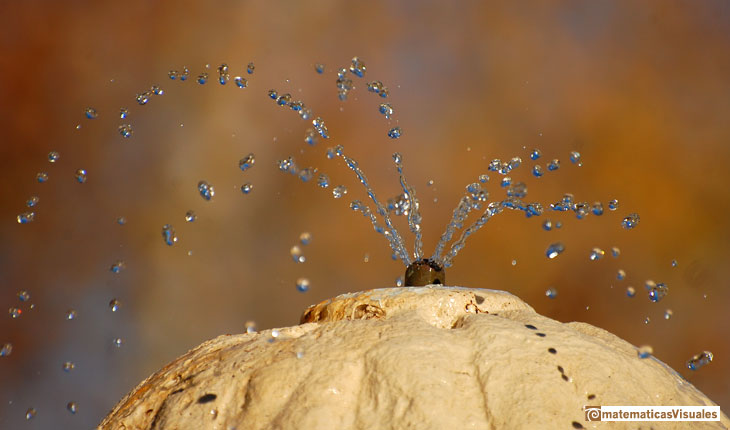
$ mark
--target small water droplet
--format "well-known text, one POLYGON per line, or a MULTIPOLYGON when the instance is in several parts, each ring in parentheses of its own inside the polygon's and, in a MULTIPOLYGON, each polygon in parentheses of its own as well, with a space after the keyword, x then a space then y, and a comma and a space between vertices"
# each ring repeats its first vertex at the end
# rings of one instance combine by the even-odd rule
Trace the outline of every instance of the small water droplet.
POLYGON ((38 204, 39 200, 39 197, 37 196, 31 196, 26 202, 26 206, 30 208, 34 207, 38 204))
POLYGON ((633 287, 629 286, 630 287, 627 287, 626 293, 629 298, 633 298, 635 295, 635 290, 633 287))
POLYGON ((200 74, 197 79, 198 84, 203 85, 208 82, 209 74, 204 72, 200 74))
POLYGON ((671 319, 673 315, 673 311, 670 309, 666 309, 664 315, 665 320, 667 320, 671 319))
POLYGON ((247 79, 244 78, 240 76, 235 76, 234 78, 234 82, 237 87, 238 88, 242 89, 247 88, 248 83, 247 79))
POLYGON ((43 183, 47 182, 48 178, 48 174, 45 172, 40 172, 36 175, 36 179, 38 183, 43 183))
POLYGON ((668 287, 663 283, 656 283, 652 280, 647 280, 645 283, 645 288, 647 289, 649 300, 656 303, 663 299, 667 295, 668 291, 668 287))
POLYGON ((344 196, 348 192, 347 188, 343 185, 339 185, 335 187, 334 187, 332 191, 333 196, 336 200, 344 196))
POLYGON ((619 206, 619 201, 616 199, 612 199, 609 203, 609 210, 613 211, 617 209, 619 206))
POLYGON ((489 177, 487 174, 483 174, 479 176, 478 179, 480 183, 485 183, 489 181, 489 177))
POLYGON ((599 248, 593 248, 589 256, 590 260, 593 261, 599 260, 605 255, 605 251, 599 248))
POLYGON ((9 356, 12 352, 14 346, 10 343, 4 343, 0 349, 0 357, 5 357, 9 356))
POLYGON ((162 227, 162 236, 165 244, 169 246, 173 246, 178 240, 175 229, 169 224, 167 224, 162 227))
POLYGON ((320 135, 322 138, 327 139, 329 138, 328 131, 323 119, 320 117, 318 117, 311 121, 315 129, 320 135))
POLYGON ((401 275, 400 277, 396 278, 395 283, 396 287, 402 287, 404 284, 404 279, 401 275))
POLYGON ((591 208, 592 213, 595 215, 599 216, 603 214, 604 210, 603 206, 601 202, 594 202, 591 208))
POLYGON ((247 321, 245 324, 246 333, 255 333, 257 330, 256 323, 253 321, 247 321))
POLYGON ((514 266, 518 265, 517 264, 517 260, 515 259, 514 259, 511 261, 511 265, 514 266))
POLYGON ((325 70, 325 65, 320 63, 316 63, 314 67, 315 67, 315 69, 316 73, 321 74, 323 74, 325 70))
POLYGON ((641 359, 645 359, 650 357, 653 353, 653 348, 648 345, 644 345, 639 347, 637 351, 638 353, 638 357, 641 359))
POLYGON ((178 76, 181 81, 186 81, 188 78, 190 74, 189 68, 184 66, 183 68, 183 72, 178 75, 178 76))
POLYGON ((242 193, 245 194, 249 194, 253 189, 253 184, 249 183, 244 183, 240 188, 242 193))
POLYGON ((11 318, 15 319, 19 318, 22 314, 23 313, 22 309, 15 307, 10 307, 9 310, 9 314, 11 318))
POLYGON ((124 262, 120 260, 116 262, 110 267, 110 272, 117 274, 121 272, 126 266, 124 262))
POLYGON ((74 363, 70 361, 67 361, 63 363, 62 368, 64 371, 65 372, 70 372, 75 368, 75 364, 74 363))
POLYGON ((674 268, 678 267, 678 261, 675 259, 674 258, 671 262, 671 267, 674 268))
POLYGON ((542 166, 538 165, 533 166, 532 175, 538 178, 543 176, 544 174, 544 172, 542 166))
POLYGON ((144 105, 148 103, 150 99, 151 95, 151 91, 145 91, 136 95, 136 100, 139 105, 144 105))
POLYGON ((25 418, 26 420, 30 420, 36 416, 37 412, 35 408, 28 408, 26 411, 25 418))
POLYGON ((543 220, 542 226, 545 231, 551 231, 553 227, 553 224, 551 220, 547 219, 544 222, 543 220))
POLYGON ((77 313, 75 310, 71 309, 66 312, 65 317, 66 320, 72 320, 76 319, 77 315, 77 313))
POLYGON ((185 215, 185 221, 188 222, 193 222, 197 220, 197 216, 195 212, 192 210, 188 210, 185 215))
POLYGON ((118 127, 118 131, 123 138, 130 138, 133 134, 133 129, 131 125, 129 124, 123 124, 118 127))
POLYGON ((351 62, 351 64, 349 68, 350 72, 357 76, 361 78, 363 77, 366 70, 366 68, 365 64, 360 58, 356 57, 354 57, 351 62))
POLYGON ((78 183, 85 183, 87 180, 87 171, 84 169, 77 169, 74 176, 78 183))
POLYGON ((648 317, 645 317, 644 323, 647 324, 649 324, 651 321, 650 317, 646 316, 648 317))
POLYGON ((697 370, 702 367, 708 364, 712 361, 714 357, 711 351, 704 351, 703 352, 694 356, 689 360, 687 362, 687 367, 692 370, 697 370))
POLYGON ((501 188, 505 188, 511 185, 512 181, 511 177, 503 177, 500 183, 501 188))
POLYGON ((620 249, 617 247, 612 247, 611 250, 612 255, 614 258, 618 258, 620 255, 620 249))
POLYGON ((379 105, 379 112, 384 115, 386 119, 390 119, 393 114, 394 114, 394 110, 390 104, 388 103, 384 103, 379 105))
POLYGON ((272 89, 268 91, 268 95, 272 100, 276 100, 278 97, 278 92, 275 90, 272 89))
POLYGON ((548 298, 553 299, 557 296, 557 291, 555 288, 551 287, 547 289, 545 294, 548 298))
POLYGON ((575 151, 571 151, 570 154, 570 159, 571 163, 576 164, 580 167, 581 165, 582 167, 581 155, 579 152, 575 151))
POLYGON ((228 81, 230 77, 229 74, 229 68, 227 64, 224 63, 219 66, 218 66, 217 70, 219 74, 219 82, 221 85, 225 85, 228 81))
POLYGON ((319 176, 317 185, 321 188, 328 188, 329 186, 329 178, 326 174, 322 173, 319 176))
POLYGON ((296 282, 296 287, 299 292, 306 292, 309 290, 310 284, 309 280, 305 278, 298 278, 296 282))
POLYGON ((123 344, 123 339, 121 338, 114 338, 112 342, 112 343, 115 347, 120 348, 123 344))
POLYGON ((253 74, 255 69, 255 65, 253 62, 249 62, 246 70, 248 74, 253 74))
POLYGON ((397 126, 388 131, 387 135, 392 139, 397 139, 401 137, 402 132, 401 128, 397 126))
POLYGON ((542 155, 540 150, 538 149, 533 149, 530 155, 531 160, 536 160, 540 158, 541 156, 542 155))
POLYGON ((24 212, 16 216, 18 224, 27 224, 35 220, 35 212, 29 211, 28 212, 24 212))
POLYGON ((176 70, 170 70, 168 73, 168 77, 172 80, 173 80, 177 79, 178 75, 178 71, 176 70))
POLYGON ((550 245, 549 246, 546 251, 546 255, 549 259, 553 259, 555 258, 562 253, 565 249, 564 245, 562 243, 558 242, 550 245))
POLYGON ((629 230, 635 228, 638 224, 640 220, 639 214, 635 213, 631 213, 622 220, 621 224, 623 228, 629 230))
POLYGON ((304 263, 306 260, 305 256, 303 255, 301 250, 299 246, 293 245, 290 249, 290 254, 293 260, 297 263, 304 263))
POLYGON ((277 105, 282 106, 288 106, 291 101, 291 96, 288 92, 276 98, 276 101, 277 105))
POLYGON ((150 90, 152 93, 152 94, 160 96, 160 95, 164 95, 164 90, 160 87, 156 85, 152 85, 150 90))
POLYGON ((120 225, 125 225, 127 221, 125 217, 121 216, 117 218, 116 222, 120 225))
POLYGON ((299 239, 299 240, 302 245, 307 245, 311 242, 312 238, 312 237, 311 233, 308 232, 304 232, 300 234, 299 239))
POLYGON ((121 302, 118 299, 114 298, 109 303, 109 307, 112 312, 117 312, 121 306, 121 302))
POLYGON ((84 112, 87 119, 95 119, 98 117, 98 113, 95 108, 89 107, 87 107, 84 112))
POLYGON ((129 115, 129 110, 125 108, 120 108, 119 115, 120 119, 126 119, 129 115))
POLYGON ((54 163, 58 161, 60 157, 60 154, 56 151, 50 151, 48 155, 48 160, 50 163, 54 163))
POLYGON ((625 279, 626 274, 624 270, 623 269, 619 269, 617 273, 617 278, 618 280, 622 280, 625 279))
POLYGON ((67 410, 72 414, 75 414, 77 411, 77 404, 74 402, 68 402, 66 406, 67 410))
POLYGON ((204 200, 209 201, 214 197, 215 193, 214 187, 206 181, 202 180, 198 184, 198 189, 199 193, 204 200))
POLYGON ((30 300, 30 293, 26 290, 20 290, 17 294, 18 299, 22 302, 26 302, 30 300))
POLYGON ((548 171, 554 171, 560 168, 560 161, 557 159, 553 159, 547 166, 548 171))

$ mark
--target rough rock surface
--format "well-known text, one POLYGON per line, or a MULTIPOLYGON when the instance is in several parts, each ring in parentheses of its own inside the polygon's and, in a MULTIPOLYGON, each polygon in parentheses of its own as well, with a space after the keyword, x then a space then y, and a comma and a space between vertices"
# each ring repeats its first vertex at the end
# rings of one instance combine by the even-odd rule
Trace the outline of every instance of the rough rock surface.
POLYGON ((730 421, 723 413, 720 422, 631 422, 599 423, 585 421, 583 405, 715 405, 712 401, 658 359, 638 357, 637 348, 606 331, 584 323, 561 323, 540 315, 514 295, 501 291, 429 286, 385 289, 343 295, 306 309, 299 326, 246 334, 220 336, 190 351, 141 383, 101 422, 99 429, 160 429, 171 430, 204 429, 338 429, 539 429, 609 428, 728 428, 730 421))

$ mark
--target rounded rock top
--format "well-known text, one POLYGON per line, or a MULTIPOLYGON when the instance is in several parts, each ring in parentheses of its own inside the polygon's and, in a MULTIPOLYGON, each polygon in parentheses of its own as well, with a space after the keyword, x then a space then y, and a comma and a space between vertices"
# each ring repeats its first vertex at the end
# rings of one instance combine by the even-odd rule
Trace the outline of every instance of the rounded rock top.
MULTIPOLYGON (((586 421, 584 405, 716 406, 711 400, 654 356, 640 356, 639 349, 605 330, 580 322, 562 323, 540 315, 516 296, 502 291, 439 286, 378 289, 343 295, 309 307, 303 314, 301 325, 236 335, 222 335, 199 346, 156 372, 125 397, 100 424, 99 429, 311 429, 516 429, 527 428, 554 429, 596 428, 599 423, 586 421)), ((718 422, 651 422, 652 429, 728 428, 730 421, 722 412, 718 422)), ((647 423, 613 422, 611 428, 634 429, 647 423)))

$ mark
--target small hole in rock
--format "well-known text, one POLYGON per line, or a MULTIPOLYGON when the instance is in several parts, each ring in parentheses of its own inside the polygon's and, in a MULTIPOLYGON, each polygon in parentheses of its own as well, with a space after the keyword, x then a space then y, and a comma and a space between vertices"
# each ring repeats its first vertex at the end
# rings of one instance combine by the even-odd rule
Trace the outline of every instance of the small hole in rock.
POLYGON ((442 282, 438 279, 434 280, 433 284, 436 285, 440 285, 441 283, 442 282))
POLYGON ((576 429, 584 429, 584 425, 583 427, 579 422, 573 421, 572 423, 572 427, 576 429))
POLYGON ((538 335, 537 336, 541 337, 545 337, 547 335, 544 333, 539 332, 534 334, 538 335))
POLYGON ((596 398, 596 395, 594 394, 589 394, 587 397, 588 400, 591 400, 596 398))
POLYGON ((558 351, 554 348, 548 348, 548 352, 552 354, 556 354, 557 352, 558 351))
POLYGON ((482 304, 484 301, 485 300, 484 297, 477 295, 475 295, 475 299, 477 303, 478 304, 482 304))
POLYGON ((197 401, 197 403, 202 404, 210 402, 216 399, 218 395, 210 393, 207 393, 200 397, 197 401))
POLYGON ((538 330, 536 329, 538 328, 533 325, 529 324, 525 324, 525 327, 532 330, 538 330))

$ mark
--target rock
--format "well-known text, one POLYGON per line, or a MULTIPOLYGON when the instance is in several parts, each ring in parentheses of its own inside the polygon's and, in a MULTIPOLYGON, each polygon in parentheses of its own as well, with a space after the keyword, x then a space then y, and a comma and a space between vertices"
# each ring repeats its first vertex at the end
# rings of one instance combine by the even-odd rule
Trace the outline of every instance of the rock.
MULTIPOLYGON (((557 429, 592 428, 601 423, 586 422, 583 405, 716 405, 666 365, 653 357, 639 358, 637 348, 606 331, 584 323, 561 323, 540 315, 518 298, 503 291, 430 286, 382 289, 342 295, 306 309, 299 326, 238 335, 224 335, 200 345, 152 375, 122 400, 102 422, 98 429, 224 429, 380 429, 501 429, 524 428, 557 429)), ((611 428, 651 427, 655 429, 685 428, 727 428, 730 421, 723 413, 720 422, 614 422, 611 428)))

